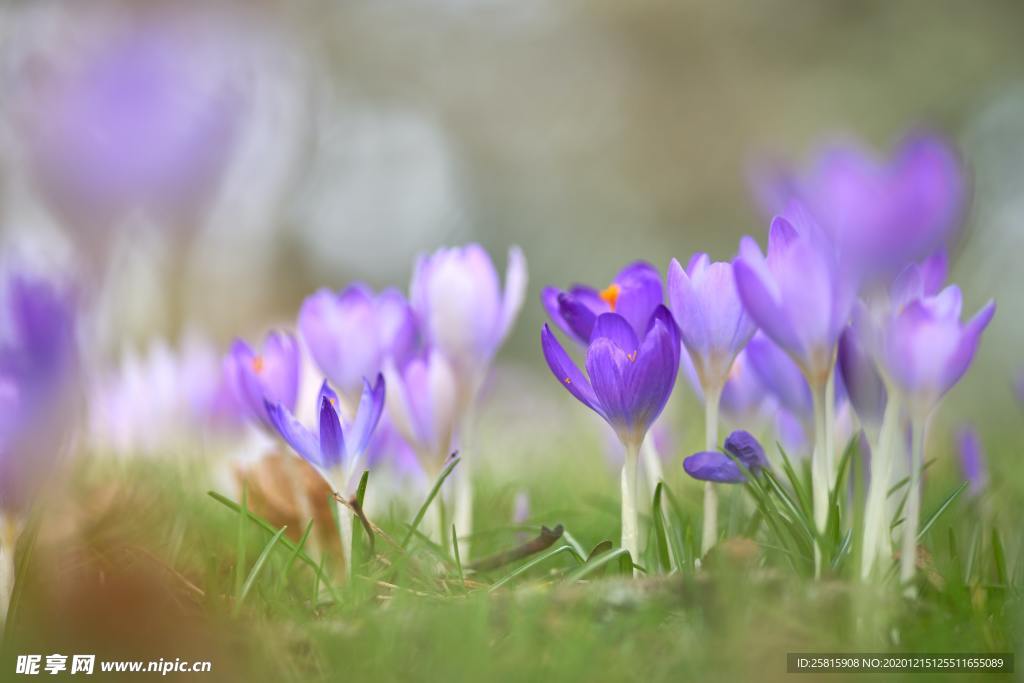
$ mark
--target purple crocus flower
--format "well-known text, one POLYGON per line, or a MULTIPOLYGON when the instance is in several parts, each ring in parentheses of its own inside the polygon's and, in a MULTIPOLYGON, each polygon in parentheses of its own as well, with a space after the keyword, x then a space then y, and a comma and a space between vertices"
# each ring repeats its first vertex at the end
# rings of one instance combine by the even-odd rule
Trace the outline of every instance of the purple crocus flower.
POLYGON ((300 309, 298 326, 315 363, 339 391, 346 403, 353 404, 359 399, 364 379, 381 373, 385 359, 394 358, 398 365, 404 364, 414 351, 418 337, 417 324, 412 309, 402 294, 397 289, 387 289, 376 295, 364 284, 356 283, 337 293, 323 289, 307 298, 300 309))
POLYGON ((378 375, 373 385, 366 381, 354 420, 350 424, 344 421, 339 411, 338 397, 325 380, 320 389, 317 402, 319 419, 315 429, 311 430, 302 425, 285 405, 266 400, 265 409, 270 423, 277 432, 294 451, 318 470, 329 484, 338 492, 345 494, 359 459, 367 449, 382 414, 385 397, 385 384, 382 376, 378 375))
POLYGON ((739 430, 734 432, 725 440, 724 447, 725 453, 717 451, 707 451, 699 452, 686 458, 683 463, 684 469, 690 476, 698 480, 725 483, 743 483, 747 479, 740 464, 748 471, 755 475, 761 470, 770 466, 762 446, 753 435, 745 431, 739 430))
POLYGON ((760 331, 749 341, 745 354, 751 368, 763 387, 778 400, 780 406, 791 414, 799 418, 807 427, 813 419, 813 403, 811 389, 796 363, 777 345, 760 331))
POLYGON ((67 388, 76 378, 78 365, 74 300, 69 292, 47 281, 25 277, 13 277, 6 284, 6 309, 0 315, 2 330, 0 334, 0 514, 16 514, 22 511, 32 499, 46 475, 56 463, 69 428, 69 416, 73 414, 73 392, 67 388))
POLYGON ((888 160, 877 160, 873 154, 853 145, 836 145, 822 152, 808 174, 802 178, 784 177, 774 193, 777 201, 799 200, 806 206, 835 241, 852 267, 869 279, 890 278, 909 262, 921 259, 952 239, 962 222, 968 198, 968 190, 961 162, 951 145, 939 135, 914 134, 902 141, 888 160))
POLYGON ((844 330, 839 342, 837 357, 837 366, 848 396, 860 420, 868 430, 875 434, 881 423, 887 400, 887 393, 884 382, 864 341, 865 331, 860 329, 863 316, 854 316, 854 322, 844 330))
POLYGON ((956 437, 961 470, 965 479, 969 484, 969 492, 973 497, 977 497, 987 489, 988 483, 988 473, 981 441, 976 429, 971 425, 965 425, 958 430, 956 437))
POLYGON ((629 322, 637 336, 642 336, 656 308, 663 303, 663 293, 660 274, 654 266, 646 262, 636 262, 622 269, 608 287, 600 290, 584 285, 574 285, 566 292, 550 286, 542 290, 541 301, 555 325, 578 343, 585 346, 589 343, 597 317, 604 313, 616 312, 629 322))
POLYGON ((918 299, 889 316, 883 323, 880 339, 880 358, 887 375, 904 395, 916 416, 923 417, 936 405, 939 400, 966 372, 978 347, 981 335, 995 313, 995 303, 990 301, 966 324, 961 323, 962 296, 958 287, 953 284, 934 296, 918 299))
POLYGON ((755 325, 745 311, 736 289, 732 264, 724 262, 711 263, 706 253, 695 253, 685 270, 674 258, 669 267, 667 282, 668 295, 675 319, 679 326, 682 340, 692 359, 705 392, 721 390, 737 356, 755 332, 755 325))
POLYGON ((434 348, 411 360, 402 368, 389 361, 385 366, 385 375, 389 388, 388 414, 395 426, 416 452, 422 465, 431 476, 437 476, 451 451, 457 413, 457 387, 454 372, 443 354, 434 348))
POLYGON ((237 59, 223 33, 197 30, 197 21, 213 22, 211 16, 191 16, 176 12, 129 12, 126 17, 100 23, 102 31, 91 35, 85 27, 82 40, 46 54, 31 55, 15 83, 14 101, 35 181, 52 206, 71 224, 110 224, 134 210, 191 217, 213 192, 232 152, 244 114, 244 82, 234 70, 237 59))
POLYGON ((286 332, 272 332, 266 336, 262 353, 257 353, 243 340, 239 339, 234 342, 225 360, 225 369, 238 403, 244 407, 249 419, 269 429, 274 429, 265 408, 267 400, 273 404, 280 404, 289 411, 294 411, 298 397, 300 365, 300 350, 294 336, 286 332))
POLYGON ((855 289, 847 274, 843 272, 834 247, 805 211, 793 205, 786 216, 777 216, 771 223, 767 258, 763 255, 753 238, 743 237, 734 267, 737 290, 748 314, 763 331, 795 360, 813 385, 824 386, 833 366, 834 350, 840 334, 848 319, 855 289))
POLYGON ((496 270, 486 251, 478 244, 470 244, 462 247, 444 248, 419 258, 414 269, 410 294, 411 303, 420 321, 427 344, 443 352, 455 370, 460 383, 463 402, 472 401, 484 378, 488 365, 510 330, 522 304, 527 282, 526 262, 521 250, 514 247, 509 252, 504 291, 500 285, 496 270))
POLYGON ((637 335, 627 319, 617 313, 604 313, 597 317, 586 354, 586 375, 576 366, 546 324, 542 331, 542 346, 546 361, 555 376, 575 398, 593 410, 610 424, 627 448, 638 448, 651 425, 664 408, 674 385, 680 362, 680 340, 678 330, 667 308, 660 304, 655 310, 642 337, 637 335))

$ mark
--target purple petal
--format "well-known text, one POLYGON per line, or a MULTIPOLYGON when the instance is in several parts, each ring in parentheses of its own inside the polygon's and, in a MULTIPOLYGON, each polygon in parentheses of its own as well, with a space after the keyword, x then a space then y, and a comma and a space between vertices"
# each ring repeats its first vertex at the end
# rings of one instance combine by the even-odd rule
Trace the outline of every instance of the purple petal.
POLYGON ((501 307, 501 329, 498 336, 500 340, 506 337, 518 314, 525 297, 528 276, 525 257, 520 247, 512 247, 509 251, 504 289, 501 307))
POLYGON ((381 417, 385 400, 385 383, 382 374, 378 374, 373 385, 364 379, 364 387, 355 418, 351 426, 348 440, 349 444, 348 457, 353 460, 357 459, 366 449, 381 417))
POLYGON ((667 309, 660 305, 652 318, 650 329, 636 354, 635 360, 625 370, 626 389, 631 401, 632 421, 638 431, 637 438, 642 437, 663 410, 675 385, 680 362, 680 340, 678 330, 667 309))
POLYGON ((958 430, 957 436, 958 452, 962 473, 965 479, 969 484, 969 491, 974 496, 981 494, 987 488, 988 480, 988 475, 980 438, 973 426, 967 425, 958 430))
POLYGON ((637 262, 623 269, 616 277, 614 282, 621 288, 613 310, 624 318, 631 326, 637 336, 645 331, 655 308, 663 303, 663 294, 660 273, 651 263, 637 262))
POLYGON ((548 326, 543 326, 541 336, 543 354, 552 372, 558 381, 579 401, 593 410, 607 420, 606 415, 598 400, 593 388, 587 378, 579 369, 561 346, 548 326))
POLYGON ((295 418, 284 406, 265 401, 265 409, 270 423, 290 447, 303 458, 312 464, 319 467, 323 466, 318 439, 300 423, 295 418))
POLYGON ((837 368, 844 384, 849 398, 860 419, 865 423, 876 425, 880 423, 887 399, 887 393, 882 379, 873 360, 865 348, 861 340, 861 332, 852 326, 846 329, 840 338, 837 356, 837 368))
POLYGON ((633 397, 629 394, 625 380, 627 368, 635 361, 636 355, 631 359, 621 347, 608 338, 595 336, 587 350, 586 369, 597 402, 601 407, 601 413, 617 432, 631 431, 633 424, 633 397))
POLYGON ((739 466, 733 460, 723 453, 715 451, 702 451, 685 458, 683 464, 684 470, 692 477, 699 480, 722 483, 744 483, 746 479, 739 466))
POLYGON ((756 438, 748 432, 743 430, 738 430, 731 433, 725 440, 724 445, 725 450, 736 458, 750 471, 754 473, 761 469, 769 467, 769 463, 764 450, 762 446, 756 438))
POLYGON ((810 416, 812 411, 812 396, 810 388, 799 368, 786 353, 764 335, 756 334, 746 346, 747 357, 753 370, 765 388, 778 398, 784 408, 804 418, 810 416))
POLYGON ((736 287, 747 313, 756 325, 762 329, 766 335, 793 354, 801 354, 804 350, 803 344, 790 323, 777 297, 778 287, 760 256, 760 263, 741 256, 734 261, 733 266, 736 287))
MULTIPOLYGON (((606 313, 598 316, 591 337, 591 343, 601 339, 607 340, 626 354, 634 354, 639 344, 637 334, 634 329, 624 317, 616 313, 606 313)), ((647 322, 642 330, 647 330, 647 322)))
POLYGON ((345 457, 345 442, 339 417, 335 407, 327 396, 323 396, 320 404, 319 423, 319 440, 321 461, 321 468, 331 469, 341 465, 345 457))
POLYGON ((597 317, 590 307, 572 295, 563 293, 558 296, 558 305, 560 313, 560 317, 564 320, 568 334, 584 345, 588 344, 592 336, 597 317))

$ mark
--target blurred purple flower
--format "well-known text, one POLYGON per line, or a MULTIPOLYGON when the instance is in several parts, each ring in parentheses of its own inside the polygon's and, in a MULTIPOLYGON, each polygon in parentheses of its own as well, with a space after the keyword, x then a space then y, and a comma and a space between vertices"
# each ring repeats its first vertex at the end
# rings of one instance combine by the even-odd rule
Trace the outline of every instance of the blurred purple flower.
POLYGON ((1024 369, 1017 372, 1014 382, 1014 391, 1018 402, 1024 404, 1024 369))
POLYGON ((347 403, 358 402, 364 379, 372 378, 382 371, 385 359, 393 358, 400 367, 414 352, 418 339, 417 323, 411 307, 399 290, 387 289, 376 295, 364 284, 356 283, 338 293, 323 289, 307 298, 300 309, 298 327, 314 361, 339 391, 347 403))
POLYGON ((746 348, 737 355, 730 370, 722 393, 720 406, 723 413, 736 424, 756 419, 763 412, 767 395, 764 385, 753 368, 746 348))
POLYGON ((451 451, 457 416, 457 389, 455 376, 446 358, 438 350, 431 350, 413 359, 400 368, 392 361, 385 363, 385 375, 389 389, 388 413, 395 426, 417 453, 422 465, 431 476, 437 476, 451 451))
POLYGON ((860 316, 854 316, 854 322, 844 330, 839 342, 837 358, 837 366, 848 396, 859 418, 866 428, 873 431, 877 429, 881 423, 887 400, 887 393, 884 382, 875 364, 865 340, 866 331, 860 329, 861 325, 858 321, 864 319, 860 316))
POLYGON ((578 343, 584 346, 588 344, 598 316, 604 313, 614 312, 622 316, 632 327, 637 336, 642 336, 646 330, 647 324, 657 307, 663 303, 663 293, 660 274, 654 266, 645 262, 636 262, 624 268, 606 289, 600 290, 584 285, 574 285, 566 292, 550 286, 543 289, 541 295, 542 303, 555 325, 578 343))
POLYGON ((765 258, 753 238, 744 237, 734 264, 736 286, 747 312, 763 332, 791 356, 801 367, 809 382, 824 384, 832 368, 834 351, 839 336, 848 319, 855 291, 853 284, 841 270, 834 247, 805 211, 796 205, 788 210, 788 217, 776 216, 770 227, 768 253, 765 258))
POLYGON ((777 399, 781 407, 804 423, 809 424, 813 417, 813 404, 811 390, 799 367, 783 350, 764 334, 759 332, 750 341, 746 350, 746 358, 753 372, 766 390, 777 399))
POLYGON ((911 263, 905 267, 895 279, 890 289, 890 302, 896 308, 900 308, 917 299, 937 295, 945 285, 948 274, 948 257, 945 249, 941 249, 919 263, 911 263))
POLYGON ((320 389, 317 403, 319 420, 315 431, 309 430, 296 419, 289 408, 279 403, 265 401, 265 408, 271 424, 289 446, 304 459, 317 468, 338 491, 343 493, 359 458, 366 451, 382 414, 385 397, 385 384, 382 376, 378 375, 373 386, 367 380, 352 424, 344 423, 339 411, 338 397, 325 380, 320 389))
POLYGON ((702 451, 688 457, 683 462, 684 470, 692 477, 699 480, 726 483, 742 483, 746 481, 746 477, 739 464, 755 475, 761 470, 770 467, 762 445, 748 432, 739 430, 734 432, 725 440, 724 447, 725 453, 716 451, 702 451))
POLYGON ((681 348, 678 330, 667 308, 660 304, 652 315, 642 338, 637 335, 627 319, 616 313, 605 313, 598 316, 586 354, 586 375, 576 366, 547 325, 543 328, 541 338, 545 358, 552 372, 571 394, 607 421, 627 447, 639 448, 650 426, 662 411, 673 389, 679 368, 681 348))
POLYGON ((488 365, 510 330, 521 307, 527 284, 526 260, 519 248, 510 248, 504 290, 500 286, 496 270, 487 252, 477 243, 460 247, 444 248, 419 258, 414 269, 410 291, 410 300, 422 327, 422 332, 428 345, 443 352, 455 370, 461 386, 461 402, 472 401, 484 378, 488 365))
POLYGON ((724 262, 711 263, 706 253, 695 253, 685 270, 675 258, 670 263, 667 280, 667 290, 674 317, 679 326, 682 340, 694 364, 703 387, 720 389, 724 385, 736 358, 755 332, 755 325, 745 311, 736 289, 732 264, 724 262))
POLYGON ((988 473, 981 441, 976 429, 971 425, 965 425, 958 430, 957 435, 958 453, 962 472, 965 479, 969 484, 969 491, 971 495, 976 497, 985 491, 988 486, 988 473))
POLYGON ((968 200, 968 190, 962 163, 948 141, 937 135, 915 134, 901 142, 888 160, 882 160, 854 145, 837 145, 823 151, 810 171, 803 178, 784 173, 775 179, 771 211, 777 211, 794 198, 804 204, 836 242, 852 268, 868 279, 892 277, 909 262, 921 259, 953 239, 963 220, 968 200))
POLYGON ((288 332, 272 332, 266 336, 262 353, 257 353, 243 340, 239 339, 234 342, 225 360, 225 370, 238 403, 244 408, 250 420, 269 429, 274 428, 265 407, 267 401, 273 404, 280 404, 289 411, 295 411, 298 396, 300 365, 300 352, 296 339, 288 332))
POLYGON ((35 56, 19 76, 14 95, 35 181, 52 206, 71 224, 111 224, 135 209, 192 218, 214 192, 235 143, 244 112, 244 83, 232 76, 230 42, 222 38, 215 44, 207 34, 201 40, 184 15, 165 12, 129 12, 126 19, 123 15, 107 23, 103 33, 48 55, 35 56))
POLYGON ((929 412, 938 401, 966 372, 976 352, 982 333, 995 314, 995 303, 990 301, 966 325, 960 322, 962 299, 959 287, 951 285, 934 296, 922 298, 912 302, 897 312, 891 313, 883 323, 880 340, 880 357, 886 373, 909 400, 915 411, 920 414, 929 412))
POLYGON ((78 361, 74 301, 71 293, 43 280, 15 277, 8 280, 6 307, 0 314, 3 332, 0 336, 0 512, 15 513, 28 504, 43 479, 56 462, 71 423, 73 391, 67 390, 77 374, 78 361))

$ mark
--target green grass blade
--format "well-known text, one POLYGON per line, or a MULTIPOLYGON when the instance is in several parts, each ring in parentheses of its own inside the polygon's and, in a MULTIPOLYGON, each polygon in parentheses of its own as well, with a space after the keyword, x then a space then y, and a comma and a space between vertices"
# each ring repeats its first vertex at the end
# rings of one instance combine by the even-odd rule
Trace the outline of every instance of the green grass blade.
POLYGON ((282 526, 264 547, 254 563, 245 580, 240 593, 237 597, 234 607, 233 614, 237 616, 247 596, 266 563, 272 551, 284 534, 288 526, 282 526))
POLYGON ((1006 563, 1004 547, 998 529, 992 528, 992 550, 994 566, 999 584, 1004 586, 1007 585, 1007 579, 1008 575, 1006 563))
POLYGON ((535 557, 496 582, 489 588, 489 592, 494 592, 514 579, 540 564, 551 558, 563 553, 568 553, 574 557, 581 565, 584 561, 570 545, 563 545, 547 551, 535 557))
POLYGON ((461 558, 457 533, 454 523, 451 527, 451 537, 455 563, 461 587, 465 588, 465 578, 461 558))
POLYGON ((239 514, 237 522, 236 547, 235 570, 235 594, 239 596, 244 580, 243 568, 245 564, 246 547, 245 542, 245 532, 247 528, 248 510, 247 486, 243 485, 242 492, 241 503, 238 509, 239 514))
POLYGON ((662 509, 662 492, 664 488, 664 482, 658 482, 655 488, 652 505, 653 529, 655 544, 655 557, 659 571, 664 572, 671 570, 670 551, 665 526, 666 526, 662 509))
POLYGON ((454 457, 446 466, 442 471, 433 485, 426 499, 419 509, 404 538, 400 545, 404 550, 413 537, 431 504, 440 491, 442 485, 460 461, 460 458, 454 457))
POLYGON ((917 540, 921 540, 938 519, 949 507, 956 499, 968 486, 968 482, 964 482, 950 494, 926 520, 922 525, 920 530, 917 536, 917 540))
POLYGON ((570 572, 565 578, 565 582, 572 583, 581 580, 614 562, 621 562, 620 569, 624 568, 628 560, 630 572, 633 564, 628 551, 624 548, 618 548, 606 552, 590 560, 584 565, 570 572))
MULTIPOLYGON (((289 539, 285 537, 278 541, 285 547, 297 552, 297 558, 313 569, 317 576, 318 580, 322 580, 328 587, 335 599, 340 599, 329 579, 323 572, 323 563, 315 561, 306 553, 289 539)), ((237 513, 241 513, 241 506, 228 498, 214 491, 208 491, 207 494, 214 500, 237 513)), ((272 535, 277 532, 277 528, 264 519, 250 512, 246 514, 247 519, 258 526, 266 532, 272 535)))

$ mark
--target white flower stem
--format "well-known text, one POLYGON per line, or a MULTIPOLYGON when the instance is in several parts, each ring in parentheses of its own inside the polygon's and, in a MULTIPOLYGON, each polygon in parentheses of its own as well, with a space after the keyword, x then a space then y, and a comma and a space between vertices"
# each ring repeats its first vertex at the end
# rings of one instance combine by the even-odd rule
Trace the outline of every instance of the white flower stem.
POLYGON ((473 493, 471 467, 472 458, 467 454, 472 448, 471 432, 474 412, 471 407, 466 413, 462 421, 459 433, 460 461, 456 469, 452 474, 454 481, 453 521, 458 536, 462 539, 459 543, 460 558, 464 563, 470 559, 470 544, 469 537, 472 533, 473 509, 473 493))
MULTIPOLYGON (((714 483, 706 481, 704 489, 704 507, 701 554, 705 556, 716 543, 718 534, 717 515, 718 510, 717 491, 714 483)), ((719 406, 722 390, 721 386, 705 388, 705 450, 713 451, 718 449, 718 422, 719 406)))
POLYGON ((887 526, 887 501, 892 475, 894 456, 898 449, 899 423, 900 407, 894 392, 890 392, 877 438, 871 446, 871 477, 868 489, 865 510, 861 573, 861 579, 868 580, 875 569, 876 559, 891 557, 891 548, 887 526))
POLYGON ((926 419, 916 415, 911 421, 911 461, 910 484, 905 519, 903 525, 900 580, 905 587, 905 595, 912 597, 917 593, 912 583, 916 571, 917 549, 917 537, 920 518, 921 496, 921 481, 926 423, 926 419))
POLYGON ((19 525, 15 520, 0 512, 0 627, 5 623, 15 580, 15 555, 16 545, 19 533, 19 525))
MULTIPOLYGON (((831 427, 827 405, 832 399, 830 388, 833 386, 830 380, 818 385, 814 390, 813 403, 815 423, 815 445, 811 461, 812 483, 812 498, 815 527, 819 533, 824 533, 827 525, 829 499, 834 481, 831 472, 832 456, 830 452, 832 443, 831 427)), ((814 553, 815 577, 820 577, 823 559, 820 544, 815 542, 814 553)))
MULTIPOLYGON (((339 502, 334 502, 337 508, 337 516, 339 527, 339 537, 342 548, 343 556, 343 565, 346 577, 350 579, 352 575, 353 567, 353 513, 347 506, 339 502)), ((346 488, 338 488, 337 495, 344 497, 346 488)))
POLYGON ((639 456, 637 444, 626 444, 626 452, 621 479, 621 492, 622 512, 621 527, 622 533, 621 546, 629 552, 634 563, 639 562, 639 525, 636 498, 637 470, 639 456))

